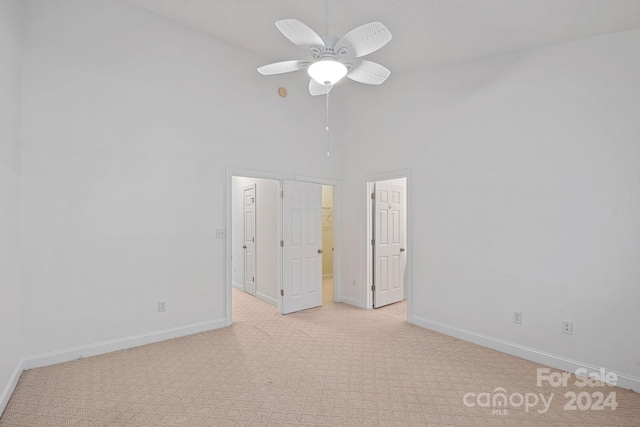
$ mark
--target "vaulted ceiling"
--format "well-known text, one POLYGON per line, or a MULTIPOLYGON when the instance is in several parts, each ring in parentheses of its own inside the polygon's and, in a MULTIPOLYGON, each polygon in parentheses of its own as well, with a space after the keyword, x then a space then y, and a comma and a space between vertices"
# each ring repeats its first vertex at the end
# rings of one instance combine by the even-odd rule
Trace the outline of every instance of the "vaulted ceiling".
MULTIPOLYGON (((640 0, 351 0, 327 0, 330 34, 339 37, 355 27, 373 21, 380 21, 390 30, 394 39, 384 48, 368 57, 395 71, 424 68, 571 41, 640 27, 640 0)), ((124 0, 133 4, 209 34, 244 49, 254 52, 274 61, 305 58, 305 54, 285 38, 274 25, 275 21, 288 18, 298 19, 322 35, 325 27, 325 0, 124 0)))

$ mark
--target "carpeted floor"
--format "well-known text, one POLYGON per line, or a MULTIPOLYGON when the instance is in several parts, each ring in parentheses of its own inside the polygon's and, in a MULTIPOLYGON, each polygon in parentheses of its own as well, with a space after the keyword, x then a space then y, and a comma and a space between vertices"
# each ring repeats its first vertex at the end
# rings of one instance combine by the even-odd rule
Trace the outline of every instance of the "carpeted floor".
MULTIPOLYGON (((536 385, 536 370, 539 365, 410 325, 396 314, 390 315, 383 309, 366 311, 326 301, 322 307, 284 316, 278 316, 275 308, 234 289, 233 300, 234 326, 227 328, 24 372, 0 422, 0 426, 366 426, 640 426, 640 394, 607 386, 577 387, 575 377, 570 378, 567 386, 536 385), (618 405, 614 411, 598 393, 605 398, 613 392, 618 405), (575 410, 571 410, 571 396, 576 393, 575 410), (508 398, 501 407, 500 393, 508 398), (546 411, 542 400, 551 402, 546 411)), ((394 312, 402 309, 401 305, 389 309, 394 312)))

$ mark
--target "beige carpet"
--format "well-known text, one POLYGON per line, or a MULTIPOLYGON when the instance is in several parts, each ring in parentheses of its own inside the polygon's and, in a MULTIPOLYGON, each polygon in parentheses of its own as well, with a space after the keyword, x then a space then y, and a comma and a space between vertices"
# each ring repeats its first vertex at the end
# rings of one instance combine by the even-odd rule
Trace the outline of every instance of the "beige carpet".
POLYGON ((385 306, 376 309, 377 312, 402 320, 407 321, 407 303, 406 299, 403 301, 385 306))
MULTIPOLYGON (((480 347, 411 325, 401 319, 377 310, 364 311, 343 304, 325 303, 323 307, 280 317, 274 308, 248 295, 234 290, 234 325, 228 328, 24 372, 0 422, 0 426, 370 426, 640 426, 640 395, 623 389, 606 387, 577 388, 572 377, 567 387, 536 386, 536 364, 480 347), (579 392, 615 394, 618 408, 564 410, 567 392, 579 392), (544 414, 542 402, 525 410, 520 398, 533 400, 534 392, 547 398, 554 393, 550 409, 544 414), (495 388, 503 388, 513 402, 501 407, 491 403, 495 388)), ((580 404, 585 407, 586 395, 580 404)))

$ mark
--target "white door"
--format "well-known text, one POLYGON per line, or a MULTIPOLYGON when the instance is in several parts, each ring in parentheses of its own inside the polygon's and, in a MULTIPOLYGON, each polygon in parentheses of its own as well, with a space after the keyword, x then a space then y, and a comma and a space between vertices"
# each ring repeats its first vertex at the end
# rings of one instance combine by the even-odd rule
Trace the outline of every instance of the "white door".
POLYGON ((283 260, 282 313, 286 314, 322 305, 322 263, 321 184, 284 180, 283 185, 283 260))
POLYGON ((373 306, 376 308, 404 300, 404 259, 405 253, 404 242, 405 236, 403 204, 404 187, 377 183, 374 186, 374 196, 373 200, 374 212, 374 242, 373 306))
POLYGON ((256 185, 253 184, 248 186, 244 187, 244 240, 243 244, 244 256, 244 291, 255 296, 256 292, 256 228, 256 185))

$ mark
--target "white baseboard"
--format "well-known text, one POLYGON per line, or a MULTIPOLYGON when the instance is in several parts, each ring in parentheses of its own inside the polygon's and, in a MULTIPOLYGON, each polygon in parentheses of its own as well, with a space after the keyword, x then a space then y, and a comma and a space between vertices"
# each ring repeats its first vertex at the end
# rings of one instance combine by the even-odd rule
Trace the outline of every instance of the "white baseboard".
POLYGON ((244 292, 244 289, 242 285, 235 282, 232 282, 232 287, 244 292))
POLYGON ((212 321, 204 322, 166 330, 154 332, 81 346, 48 353, 30 356, 23 358, 22 368, 25 370, 74 360, 79 358, 83 358, 153 343, 216 329, 221 328, 225 326, 225 318, 212 321))
POLYGON ((354 306, 360 308, 365 309, 365 306, 361 301, 347 297, 342 296, 344 297, 341 298, 341 302, 346 304, 354 306))
POLYGON ((14 391, 23 370, 23 361, 21 358, 18 363, 11 376, 8 382, 0 394, 0 416, 2 415, 14 391))
MULTIPOLYGON (((573 373, 580 368, 587 368, 589 372, 598 372, 601 368, 577 361, 510 342, 435 321, 422 318, 417 316, 413 316, 410 322, 418 326, 466 341, 547 366, 557 369, 573 373)), ((640 393, 640 379, 632 376, 607 369, 607 372, 611 372, 617 375, 617 386, 635 391, 640 393)))
POLYGON ((256 298, 257 298, 267 303, 276 307, 277 307, 277 300, 259 292, 256 292, 256 298))

